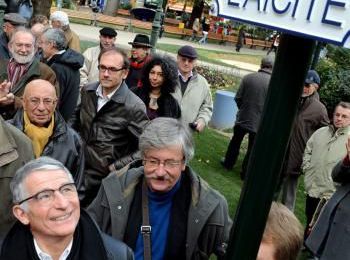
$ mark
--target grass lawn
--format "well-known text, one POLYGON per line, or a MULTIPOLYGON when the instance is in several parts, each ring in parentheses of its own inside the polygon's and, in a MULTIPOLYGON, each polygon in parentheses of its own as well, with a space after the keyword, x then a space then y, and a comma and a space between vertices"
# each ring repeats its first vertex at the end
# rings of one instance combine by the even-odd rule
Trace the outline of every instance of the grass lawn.
MULTIPOLYGON (((243 142, 238 160, 233 170, 229 171, 225 170, 220 164, 220 160, 225 154, 230 138, 212 129, 206 129, 202 134, 195 133, 194 138, 196 147, 195 152, 195 156, 190 163, 194 170, 214 188, 224 195, 228 202, 230 216, 233 218, 237 207, 241 191, 242 183, 239 177, 240 168, 247 148, 247 144, 246 140, 243 142)), ((305 217, 304 213, 305 199, 303 183, 303 178, 300 178, 297 196, 297 199, 295 213, 296 215, 303 225, 305 225, 305 217)), ((307 259, 305 254, 302 254, 298 260, 303 260, 307 259)))
MULTIPOLYGON (((209 62, 214 64, 223 65, 230 67, 234 67, 234 66, 229 65, 220 61, 220 59, 231 60, 232 60, 249 63, 257 65, 260 65, 261 60, 262 56, 258 55, 241 54, 232 52, 222 51, 207 50, 207 49, 201 47, 197 47, 196 49, 198 53, 199 58, 197 58, 201 61, 209 62)), ((157 48, 161 50, 176 54, 179 48, 179 46, 178 45, 168 44, 157 43, 157 48)))

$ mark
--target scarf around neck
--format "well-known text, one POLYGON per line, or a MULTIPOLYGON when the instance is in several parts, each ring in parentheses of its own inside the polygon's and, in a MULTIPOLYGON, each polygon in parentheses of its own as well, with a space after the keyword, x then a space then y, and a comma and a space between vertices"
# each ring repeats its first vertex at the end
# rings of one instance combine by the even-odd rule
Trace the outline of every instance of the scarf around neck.
POLYGON ((47 127, 43 127, 37 126, 31 123, 28 116, 26 112, 24 110, 24 133, 31 139, 35 156, 37 159, 41 155, 45 147, 48 142, 50 137, 53 133, 54 123, 54 115, 52 115, 52 118, 50 123, 47 127))

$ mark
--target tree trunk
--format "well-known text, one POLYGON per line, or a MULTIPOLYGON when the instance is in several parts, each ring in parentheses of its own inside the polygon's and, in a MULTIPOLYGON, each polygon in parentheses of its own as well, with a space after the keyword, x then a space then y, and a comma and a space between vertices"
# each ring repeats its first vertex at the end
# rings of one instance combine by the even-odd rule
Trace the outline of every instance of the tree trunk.
POLYGON ((104 10, 104 14, 107 15, 111 16, 115 16, 117 15, 117 11, 119 6, 119 0, 108 0, 107 3, 107 4, 104 10))
POLYGON ((52 0, 32 0, 33 8, 33 16, 38 15, 38 14, 47 16, 49 19, 50 15, 50 9, 52 4, 52 0))

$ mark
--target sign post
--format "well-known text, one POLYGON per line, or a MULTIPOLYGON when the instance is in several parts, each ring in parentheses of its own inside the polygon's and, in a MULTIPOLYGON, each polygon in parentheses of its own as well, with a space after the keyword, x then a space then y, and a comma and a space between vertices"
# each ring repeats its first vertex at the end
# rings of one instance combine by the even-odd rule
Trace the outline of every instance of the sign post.
POLYGON ((259 130, 255 139, 255 143, 250 157, 247 172, 247 177, 244 183, 237 212, 234 221, 234 227, 231 231, 230 241, 227 254, 226 259, 239 260, 255 260, 275 190, 291 130, 295 115, 314 47, 314 41, 284 34, 281 39, 273 71, 265 104, 264 111, 259 130))

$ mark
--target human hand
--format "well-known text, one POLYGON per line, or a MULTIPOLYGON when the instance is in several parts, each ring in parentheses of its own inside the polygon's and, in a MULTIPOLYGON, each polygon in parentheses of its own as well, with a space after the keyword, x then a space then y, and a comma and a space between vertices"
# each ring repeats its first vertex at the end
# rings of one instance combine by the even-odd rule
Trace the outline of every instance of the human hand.
POLYGON ((196 131, 201 132, 203 131, 205 127, 205 122, 204 124, 203 120, 199 120, 197 121, 196 122, 196 131))
POLYGON ((6 80, 4 80, 0 85, 0 99, 4 97, 8 94, 9 94, 11 83, 6 80))

